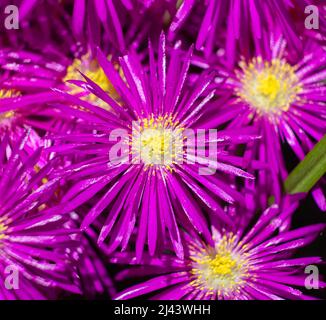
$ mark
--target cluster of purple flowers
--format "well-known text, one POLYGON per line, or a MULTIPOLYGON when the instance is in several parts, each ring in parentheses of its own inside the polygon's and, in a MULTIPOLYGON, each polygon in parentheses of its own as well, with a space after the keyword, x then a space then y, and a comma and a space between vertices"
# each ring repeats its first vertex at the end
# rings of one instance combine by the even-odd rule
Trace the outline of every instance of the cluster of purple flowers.
POLYGON ((250 300, 321 299, 326 283, 322 280, 323 250, 311 256, 309 246, 322 237, 326 224, 320 221, 298 225, 293 222, 307 197, 315 199, 311 210, 326 211, 325 176, 308 193, 288 194, 283 185, 289 173, 326 134, 326 6, 316 0, 44 0, 0 0, 0 24, 9 18, 17 26, 10 29, 10 20, 0 27, 0 299, 63 299, 69 297, 124 299, 250 300), (317 27, 306 28, 307 6, 313 6, 317 27), (321 271, 312 275, 306 272, 310 265, 321 271), (10 4, 18 8, 7 15, 5 8, 10 4))

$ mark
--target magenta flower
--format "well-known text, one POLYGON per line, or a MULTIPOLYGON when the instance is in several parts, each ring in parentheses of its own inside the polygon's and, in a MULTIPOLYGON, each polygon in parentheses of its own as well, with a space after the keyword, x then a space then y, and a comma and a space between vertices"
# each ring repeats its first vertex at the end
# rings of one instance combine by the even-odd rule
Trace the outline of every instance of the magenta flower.
MULTIPOLYGON (((272 36, 269 45, 265 49, 264 54, 253 57, 245 57, 232 72, 225 72, 218 68, 228 79, 223 85, 226 90, 219 90, 219 94, 230 98, 226 106, 221 108, 215 120, 214 125, 218 125, 229 120, 229 127, 234 129, 243 126, 252 125, 258 129, 262 137, 259 141, 249 144, 245 156, 249 163, 253 164, 256 159, 267 163, 267 170, 261 171, 256 182, 248 182, 247 187, 252 190, 255 186, 266 190, 266 194, 259 194, 258 204, 265 207, 268 195, 273 195, 277 202, 281 200, 282 188, 282 182, 287 178, 287 170, 282 149, 283 142, 290 147, 297 158, 301 160, 326 133, 326 106, 324 97, 326 88, 324 79, 326 75, 325 65, 326 53, 324 49, 311 42, 306 43, 304 59, 300 60, 293 60, 286 46, 286 42, 280 37, 275 40, 272 36)), ((321 209, 325 210, 325 199, 322 189, 318 188, 312 193, 321 209)))
MULTIPOLYGON (((135 267, 122 271, 117 277, 120 281, 132 277, 151 277, 150 279, 127 289, 117 295, 115 299, 121 300, 139 297, 146 295, 152 299, 167 300, 278 300, 286 299, 298 300, 315 299, 305 294, 300 288, 304 288, 306 276, 304 270, 306 266, 319 264, 323 260, 319 257, 293 257, 296 250, 312 242, 325 228, 325 224, 312 225, 276 234, 275 233, 288 217, 290 210, 280 212, 277 206, 273 205, 262 214, 254 225, 247 232, 244 227, 234 231, 213 229, 211 242, 204 242, 198 237, 184 235, 188 244, 185 248, 185 257, 184 261, 176 259, 168 253, 156 258, 145 255, 140 268, 135 267)), ((114 263, 135 265, 132 252, 124 253, 117 253, 110 259, 114 263)), ((318 288, 325 288, 326 284, 320 280, 318 288)))
MULTIPOLYGON (((248 300, 315 299, 321 296, 321 291, 308 290, 311 283, 306 267, 324 267, 322 260, 310 245, 325 229, 325 223, 313 224, 323 218, 305 191, 309 190, 321 210, 326 210, 325 179, 322 160, 326 129, 326 15, 326 6, 319 0, 62 0, 0 0, 0 299, 131 299, 248 300), (11 15, 11 26, 7 19, 9 5, 18 6, 19 17, 11 15), (306 20, 309 8, 319 12, 306 20), (312 170, 307 174, 309 163, 314 162, 312 170)), ((323 279, 314 278, 313 287, 326 288, 323 279)))
POLYGON ((1 50, 0 55, 0 98, 1 102, 0 109, 0 131, 7 129, 13 132, 25 126, 29 126, 44 131, 53 131, 58 125, 60 114, 52 108, 47 107, 47 103, 56 101, 58 99, 49 88, 56 86, 59 82, 60 76, 64 74, 65 70, 63 66, 39 55, 26 52, 15 52, 7 50, 1 50))
MULTIPOLYGON (((169 39, 174 39, 176 36, 176 31, 182 30, 182 32, 196 38, 196 49, 204 52, 205 57, 209 58, 213 54, 219 49, 226 53, 224 58, 230 67, 237 61, 239 53, 245 53, 249 54, 253 47, 257 51, 261 50, 262 41, 269 35, 282 32, 291 48, 298 52, 302 49, 301 42, 297 33, 299 24, 292 15, 295 4, 291 1, 283 0, 262 1, 254 0, 246 0, 224 1, 220 0, 202 1, 190 1, 184 1, 182 8, 179 9, 179 13, 180 19, 171 24, 169 32, 169 39)), ((303 15, 305 6, 302 0, 299 5, 303 15)), ((299 30, 303 30, 303 24, 304 16, 302 19, 299 30)))
MULTIPOLYGON (((14 3, 19 6, 19 13, 20 29, 6 30, 0 36, 1 46, 0 53, 0 126, 1 135, 4 129, 11 131, 13 141, 18 130, 17 136, 28 126, 36 130, 39 135, 43 137, 47 131, 57 131, 64 126, 62 123, 63 117, 67 124, 69 120, 53 108, 48 107, 48 102, 55 102, 58 97, 51 92, 51 87, 63 86, 63 79, 67 73, 67 67, 73 63, 72 53, 77 55, 83 53, 70 36, 67 14, 60 7, 57 1, 48 1, 42 5, 37 5, 36 1, 22 1, 14 3)), ((9 1, 7 4, 14 4, 9 1)))
MULTIPOLYGON (((51 88, 71 89, 63 83, 68 79, 81 79, 80 70, 97 83, 110 89, 109 84, 102 82, 103 73, 89 52, 90 41, 77 42, 72 35, 72 18, 64 8, 63 4, 58 1, 51 0, 41 4, 36 1, 21 0, 14 3, 19 6, 20 29, 9 30, 0 36, 4 44, 0 51, 0 99, 12 97, 16 99, 8 99, 1 101, 0 114, 5 113, 6 117, 15 118, 15 122, 45 131, 54 131, 63 125, 59 120, 63 120, 67 123, 71 120, 54 108, 47 106, 51 101, 54 105, 58 97, 52 92, 51 88), (26 31, 27 35, 21 36, 26 31)), ((79 90, 80 95, 84 95, 83 90, 79 90)))
MULTIPOLYGON (((205 166, 198 164, 179 163, 185 160, 183 132, 187 129, 196 128, 199 119, 205 129, 205 122, 212 120, 205 115, 214 92, 207 89, 215 74, 204 73, 192 88, 187 87, 186 82, 190 60, 191 49, 184 58, 178 48, 166 53, 165 38, 162 34, 158 56, 158 61, 154 61, 153 50, 149 46, 150 69, 146 71, 142 68, 137 56, 133 54, 124 56, 119 60, 122 72, 118 72, 112 63, 99 51, 98 61, 118 94, 116 99, 108 95, 98 86, 85 76, 86 82, 70 81, 88 90, 110 106, 110 112, 60 91, 61 96, 79 108, 69 108, 63 103, 61 111, 84 120, 80 128, 82 133, 71 133, 52 137, 57 142, 49 150, 61 156, 75 154, 75 163, 65 168, 65 173, 74 186, 62 199, 61 210, 71 211, 94 197, 99 197, 84 219, 82 226, 84 230, 104 212, 106 217, 98 239, 99 245, 105 248, 107 253, 126 246, 137 229, 136 254, 140 260, 145 244, 149 246, 151 255, 157 251, 166 238, 171 240, 176 254, 182 258, 183 252, 178 223, 189 229, 195 229, 205 237, 209 236, 205 215, 207 211, 220 217, 222 222, 232 224, 231 220, 223 210, 223 205, 227 203, 243 202, 243 197, 228 177, 240 177, 248 179, 253 177, 238 167, 243 165, 241 156, 237 156, 226 150, 224 146, 242 144, 258 138, 254 131, 244 128, 235 133, 231 130, 221 131, 210 142, 219 144, 213 155, 218 158, 211 162, 218 173, 210 175, 201 175, 200 168, 205 166), (131 141, 123 142, 124 149, 129 148, 117 164, 118 156, 110 157, 110 151, 116 142, 108 139, 114 130, 122 130, 131 141), (136 127, 132 128, 133 123, 137 123, 136 127)), ((189 159, 195 159, 195 149, 190 148, 189 159)))
POLYGON ((0 189, 1 193, 0 208, 0 299, 42 299, 52 297, 60 290, 79 293, 79 288, 75 284, 73 276, 73 266, 66 253, 66 249, 74 250, 78 242, 78 230, 66 227, 67 217, 59 214, 47 214, 48 207, 55 201, 52 197, 58 186, 58 179, 48 181, 47 177, 51 170, 51 163, 49 163, 40 170, 36 170, 41 150, 37 150, 32 156, 27 156, 21 153, 24 147, 27 137, 22 135, 20 143, 16 144, 9 157, 4 157, 8 151, 8 139, 5 135, 1 140, 0 147, 1 156, 0 171, 0 189), (8 288, 7 277, 8 272, 13 272, 18 278, 11 282, 13 288, 8 288))
POLYGON ((103 71, 99 66, 96 60, 89 53, 75 52, 76 58, 69 57, 59 51, 59 47, 54 44, 46 49, 41 53, 25 50, 19 50, 15 51, 7 49, 0 49, 0 97, 1 101, 0 110, 0 132, 5 129, 14 131, 25 126, 29 126, 40 131, 43 135, 47 132, 59 132, 62 130, 67 130, 73 126, 73 119, 58 110, 54 105, 60 101, 57 94, 53 93, 52 88, 59 88, 70 92, 77 95, 82 98, 104 107, 101 101, 82 88, 77 88, 66 81, 72 79, 79 80, 83 79, 79 71, 82 72, 99 85, 107 92, 114 93, 111 84, 107 79, 103 71))

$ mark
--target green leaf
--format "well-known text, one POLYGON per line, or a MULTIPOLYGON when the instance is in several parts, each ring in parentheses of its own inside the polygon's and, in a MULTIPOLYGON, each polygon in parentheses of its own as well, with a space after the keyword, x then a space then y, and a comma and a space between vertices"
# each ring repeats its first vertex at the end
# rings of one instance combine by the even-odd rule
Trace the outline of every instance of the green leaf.
POLYGON ((290 174, 286 180, 284 184, 285 191, 290 194, 300 193, 305 192, 309 192, 311 189, 320 179, 326 172, 326 134, 314 147, 298 165, 290 174))

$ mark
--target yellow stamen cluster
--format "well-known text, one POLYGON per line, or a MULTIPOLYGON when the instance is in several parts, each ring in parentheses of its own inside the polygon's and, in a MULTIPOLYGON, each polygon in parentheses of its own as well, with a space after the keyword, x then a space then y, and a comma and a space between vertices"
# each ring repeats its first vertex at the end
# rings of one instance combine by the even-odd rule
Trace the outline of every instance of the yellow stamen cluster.
MULTIPOLYGON (((5 232, 8 228, 8 226, 2 221, 5 219, 0 219, 0 240, 4 239, 6 236, 5 232)), ((0 244, 1 246, 1 242, 0 244)))
POLYGON ((243 72, 238 72, 237 76, 241 83, 240 87, 236 91, 237 95, 244 101, 250 105, 258 114, 277 115, 288 110, 293 103, 300 100, 298 95, 302 89, 298 78, 296 74, 296 68, 290 65, 282 59, 274 59, 271 61, 263 61, 261 57, 253 59, 248 65, 243 61, 239 64, 243 72))
POLYGON ((238 293, 248 275, 248 263, 244 255, 239 253, 234 250, 235 246, 235 236, 225 236, 213 247, 206 247, 198 251, 198 249, 193 250, 191 258, 192 262, 192 268, 191 272, 195 279, 190 283, 195 287, 204 290, 211 294, 215 293, 219 295, 227 296, 233 293, 238 293))
MULTIPOLYGON (((41 168, 37 163, 34 167, 34 169, 36 173, 40 172, 41 168)), ((43 177, 41 181, 43 185, 44 184, 47 184, 49 181, 47 177, 43 177)))
POLYGON ((7 90, 1 89, 0 92, 0 99, 4 98, 8 98, 17 96, 17 92, 16 92, 12 90, 7 90))
MULTIPOLYGON (((89 52, 80 59, 75 59, 71 65, 67 69, 67 73, 63 81, 73 80, 77 80, 84 81, 84 79, 78 71, 82 72, 85 75, 99 86, 114 99, 118 100, 119 96, 112 84, 106 76, 103 70, 100 66, 97 61, 91 58, 89 52)), ((99 106, 107 110, 111 110, 107 103, 103 101, 93 94, 88 94, 82 98, 89 102, 99 106)), ((83 89, 67 82, 71 94, 79 94, 85 91, 83 89)), ((116 68, 120 68, 117 65, 116 68)))
POLYGON ((141 119, 133 125, 132 140, 131 139, 132 150, 131 152, 136 156, 134 160, 143 162, 147 166, 160 166, 172 171, 173 165, 179 162, 183 157, 183 137, 182 133, 184 129, 178 125, 178 122, 174 120, 172 116, 167 114, 164 116, 154 117, 153 115, 147 118, 141 119))
MULTIPOLYGON (((11 120, 12 120, 15 115, 15 112, 11 110, 11 111, 2 112, 2 114, 0 111, 0 126, 5 126, 10 125, 11 120)), ((0 99, 3 99, 16 97, 20 95, 20 93, 13 90, 0 90, 0 99)))

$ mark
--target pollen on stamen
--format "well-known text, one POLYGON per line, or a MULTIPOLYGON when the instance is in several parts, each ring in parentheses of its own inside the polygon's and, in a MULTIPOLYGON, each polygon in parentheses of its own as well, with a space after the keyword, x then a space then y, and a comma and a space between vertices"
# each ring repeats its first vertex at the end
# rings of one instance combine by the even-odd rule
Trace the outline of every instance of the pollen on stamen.
POLYGON ((205 247, 204 250, 198 249, 191 249, 191 266, 192 268, 191 273, 194 280, 190 283, 197 288, 213 293, 224 296, 227 296, 237 292, 243 285, 248 276, 249 264, 244 255, 236 249, 236 245, 232 236, 224 236, 221 240, 216 243, 215 247, 205 247))
POLYGON ((296 67, 292 66, 282 59, 274 59, 270 61, 265 61, 260 57, 254 59, 248 64, 243 61, 239 64, 242 71, 236 73, 241 85, 236 90, 236 94, 253 109, 259 114, 273 116, 278 115, 289 110, 290 106, 295 102, 301 101, 299 95, 302 89, 298 76, 296 74, 296 67))
POLYGON ((183 137, 182 133, 184 129, 179 126, 178 122, 174 120, 172 116, 165 114, 167 115, 155 117, 153 114, 147 118, 140 119, 134 123, 131 138, 131 153, 133 156, 133 162, 140 162, 146 165, 144 167, 152 166, 163 168, 171 172, 175 164, 179 163, 183 158, 183 137))

